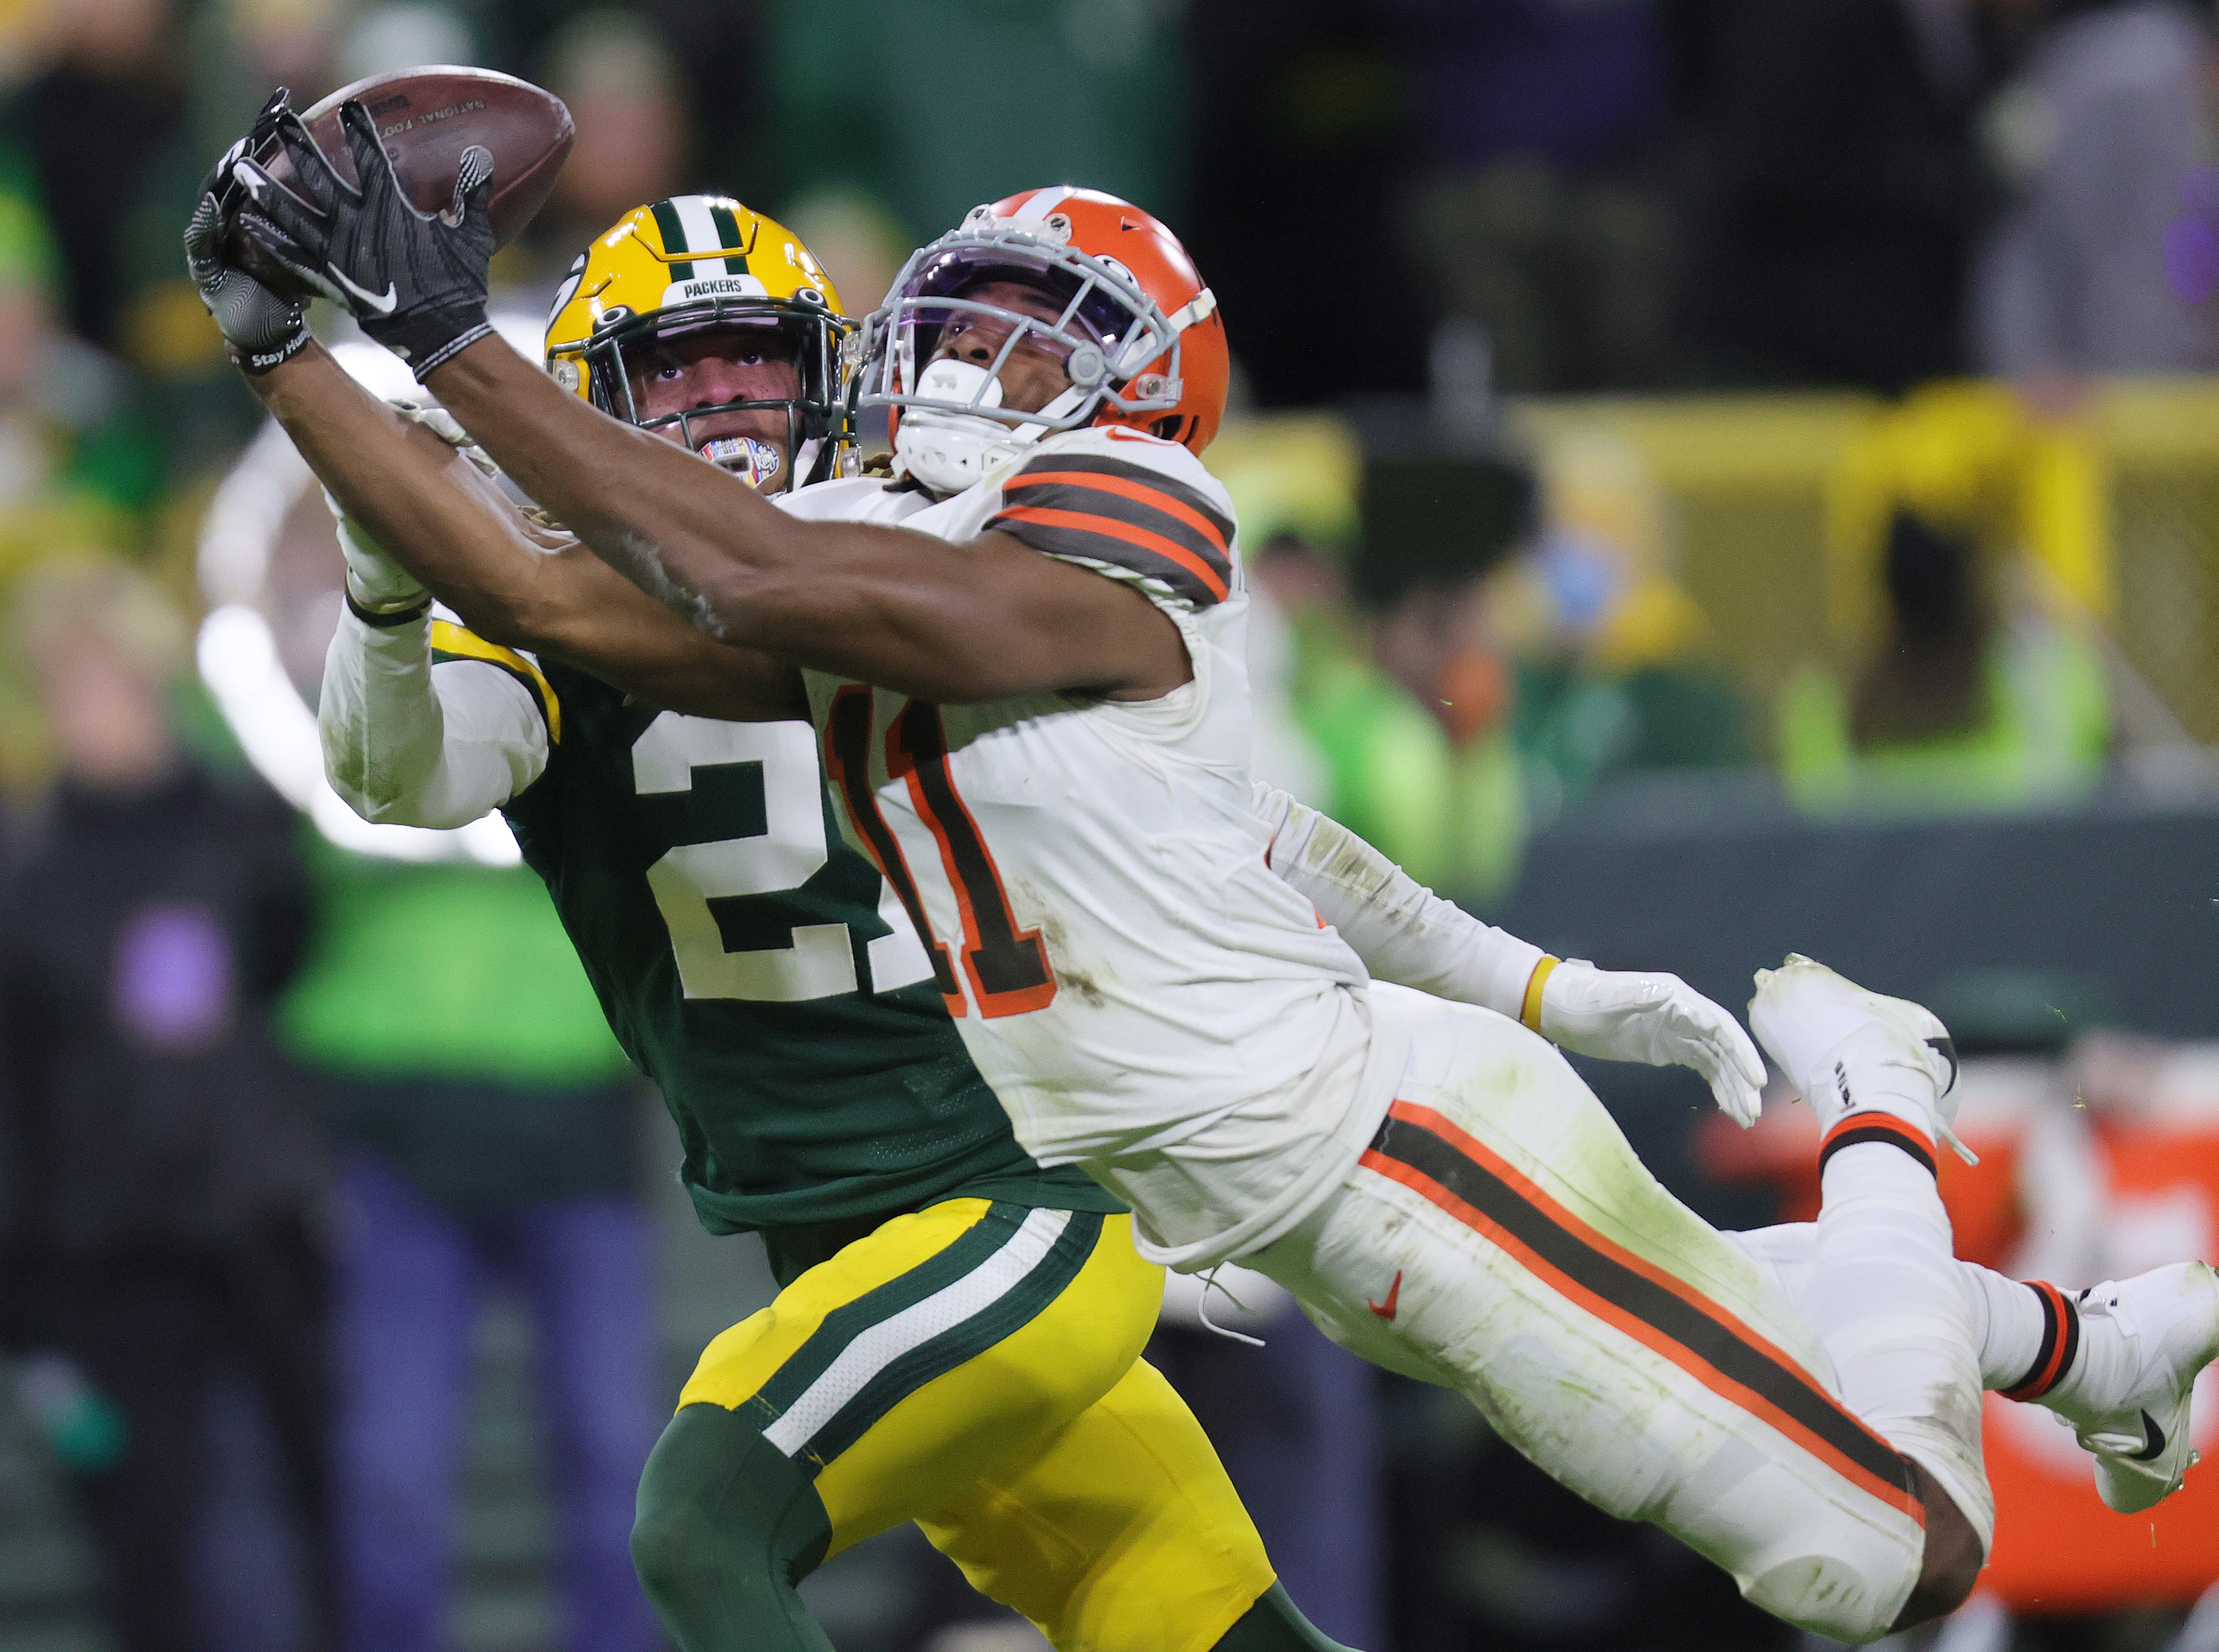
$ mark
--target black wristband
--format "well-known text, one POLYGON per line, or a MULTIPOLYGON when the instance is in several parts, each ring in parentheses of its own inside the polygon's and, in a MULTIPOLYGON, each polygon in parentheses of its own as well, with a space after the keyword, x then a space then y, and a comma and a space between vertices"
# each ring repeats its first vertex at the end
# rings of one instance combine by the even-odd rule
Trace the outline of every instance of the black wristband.
POLYGON ((482 338, 492 335, 495 330, 488 321, 482 321, 471 329, 456 337, 426 357, 412 363, 413 374, 420 384, 425 383, 431 373, 461 351, 482 338))
POLYGON ((364 331, 405 362, 419 382, 461 349, 493 332, 482 299, 475 298, 388 319, 371 319, 363 322, 364 331))
POLYGON ((350 589, 344 592, 347 609, 363 624, 376 629, 392 629, 422 619, 429 612, 433 599, 428 593, 419 601, 404 609, 382 612, 368 609, 357 601, 350 589))

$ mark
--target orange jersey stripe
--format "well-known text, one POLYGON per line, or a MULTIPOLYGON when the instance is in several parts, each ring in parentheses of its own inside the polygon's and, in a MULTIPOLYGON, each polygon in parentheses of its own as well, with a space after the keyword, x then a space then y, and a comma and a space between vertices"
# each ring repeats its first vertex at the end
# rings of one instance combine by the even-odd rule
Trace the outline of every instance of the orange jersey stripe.
POLYGON ((1035 522, 1043 525, 1114 537, 1172 561, 1197 578, 1215 599, 1223 600, 1228 593, 1228 581, 1200 556, 1175 541, 1107 517, 1031 506, 1005 507, 988 526, 1004 520, 1035 522))
POLYGON ((1004 485, 1005 495, 1022 488, 1047 485, 1065 485, 1092 488, 1116 494, 1160 510, 1187 525, 1230 557, 1224 537, 1214 524, 1190 506, 1162 491, 1125 478, 1084 471, 1023 472, 1004 485))

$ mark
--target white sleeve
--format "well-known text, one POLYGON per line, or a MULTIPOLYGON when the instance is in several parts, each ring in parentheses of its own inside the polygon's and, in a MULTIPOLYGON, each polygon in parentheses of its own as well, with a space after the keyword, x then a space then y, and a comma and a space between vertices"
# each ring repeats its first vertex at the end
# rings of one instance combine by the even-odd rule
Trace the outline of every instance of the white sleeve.
POLYGON ((432 662, 429 617, 392 627, 367 626, 351 612, 343 612, 327 655, 318 716, 326 773, 337 793, 368 821, 436 828, 456 828, 478 818, 518 795, 545 770, 550 750, 547 727, 531 691, 499 667, 476 660, 432 662))
POLYGON ((1528 984, 1543 949, 1480 922, 1421 885, 1358 835, 1276 788, 1254 781, 1251 793, 1255 813, 1275 829, 1267 862, 1277 875, 1308 898, 1379 978, 1519 1018, 1528 984))

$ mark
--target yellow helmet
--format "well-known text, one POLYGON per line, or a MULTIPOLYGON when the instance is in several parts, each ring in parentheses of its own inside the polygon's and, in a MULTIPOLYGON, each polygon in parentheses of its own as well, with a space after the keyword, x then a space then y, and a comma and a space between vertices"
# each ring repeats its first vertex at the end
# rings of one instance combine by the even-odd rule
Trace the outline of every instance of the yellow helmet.
POLYGON ((648 429, 678 424, 688 446, 762 488, 776 486, 777 455, 768 444, 743 438, 699 444, 692 439, 690 419, 735 410, 778 407, 789 417, 792 480, 796 487, 832 473, 836 456, 852 442, 842 388, 841 341, 855 326, 845 318, 835 288, 807 248, 785 227, 727 196, 685 195, 634 209, 577 256, 557 292, 548 326, 545 366, 558 382, 613 416, 648 429), (789 401, 738 401, 650 419, 638 415, 626 357, 662 339, 724 328, 776 329, 790 341, 800 376, 800 394, 789 401))

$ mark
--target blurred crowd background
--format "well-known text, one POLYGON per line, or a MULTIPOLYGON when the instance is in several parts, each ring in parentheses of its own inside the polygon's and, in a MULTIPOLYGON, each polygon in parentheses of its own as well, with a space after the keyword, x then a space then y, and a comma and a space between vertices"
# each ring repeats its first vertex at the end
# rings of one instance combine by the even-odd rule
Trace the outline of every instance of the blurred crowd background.
MULTIPOLYGON (((672 1132, 616 1053, 543 893, 501 832, 368 831, 319 786, 308 712, 339 604, 339 562, 321 500, 234 375, 183 270, 177 239, 201 174, 281 83, 301 106, 357 77, 428 61, 506 68, 564 96, 579 138, 549 208, 495 268, 522 348, 577 246, 634 205, 687 189, 734 193, 796 228, 861 314, 909 251, 983 200, 1062 180, 1133 198, 1179 231, 1221 299, 1237 360, 1234 411, 1207 459, 1234 494, 1252 592, 1259 771, 1364 832, 1424 880, 1562 954, 1677 972, 1726 1003, 1791 946, 1940 1010, 1972 1059, 1961 1127, 1984 1158, 1946 1180, 1964 1255, 2073 1286, 2214 1247, 2219 1189, 2219 43, 2210 0, 0 0, 0 1652, 523 1652, 656 1646, 624 1551, 636 1472, 699 1347, 770 1295, 756 1245, 702 1236, 672 1186, 672 1132)), ((1462 1402, 1354 1365, 1254 1280, 1210 1313, 1262 1345, 1213 1336, 1178 1280, 1153 1351, 1209 1424, 1298 1600, 1330 1634, 1378 1652, 1801 1646, 1668 1541, 1587 1512, 1500 1446, 1462 1402)), ((2069 1434, 1992 1400, 2002 1528, 1986 1587, 1939 1635, 1949 1652, 2219 1650, 2218 1483, 2197 1479, 2152 1520, 2104 1513, 2069 1434)), ((1594 1067, 1590 1078, 1669 1185, 1714 1219, 1750 1226, 1816 1208, 1808 1116, 1782 1102, 1748 1136, 1719 1127, 1688 1074, 1594 1067)), ((979 1603, 911 1532, 847 1554, 808 1586, 842 1652, 1019 1652, 1038 1638, 979 1603)))

